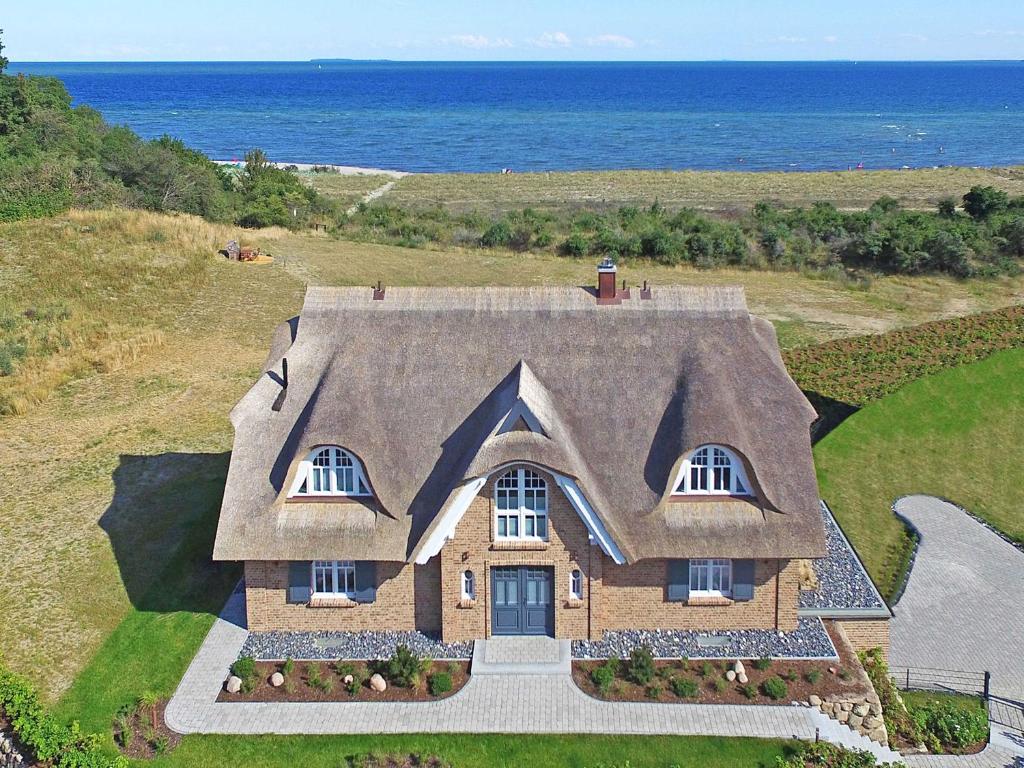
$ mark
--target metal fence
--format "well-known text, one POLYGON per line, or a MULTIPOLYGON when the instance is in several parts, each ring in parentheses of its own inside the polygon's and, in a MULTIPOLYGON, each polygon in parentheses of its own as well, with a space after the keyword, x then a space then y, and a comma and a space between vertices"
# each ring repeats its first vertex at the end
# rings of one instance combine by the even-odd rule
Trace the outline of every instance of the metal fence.
POLYGON ((890 667, 890 675, 898 689, 910 691, 930 691, 975 696, 983 699, 986 703, 990 722, 1024 731, 1024 703, 992 694, 991 689, 991 674, 987 671, 983 672, 909 667, 890 667))

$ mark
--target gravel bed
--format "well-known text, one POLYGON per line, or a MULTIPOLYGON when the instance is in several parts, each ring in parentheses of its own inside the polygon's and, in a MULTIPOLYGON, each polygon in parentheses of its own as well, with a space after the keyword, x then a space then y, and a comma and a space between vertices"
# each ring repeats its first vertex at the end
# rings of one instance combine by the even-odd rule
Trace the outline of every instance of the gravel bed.
POLYGON ((799 607, 813 609, 873 609, 883 608, 884 604, 849 543, 844 536, 826 505, 821 503, 821 512, 825 526, 827 547, 827 557, 814 561, 814 569, 819 581, 818 590, 801 590, 799 607))
POLYGON ((685 657, 693 659, 750 658, 835 659, 839 657, 820 619, 816 617, 800 617, 797 631, 777 632, 773 630, 742 630, 723 632, 708 632, 657 630, 638 630, 606 631, 602 641, 572 641, 572 656, 578 659, 611 658, 626 658, 635 647, 647 646, 656 658, 674 658, 685 657))
POLYGON ((371 660, 390 658, 397 645, 403 644, 419 655, 436 659, 469 659, 472 655, 473 642, 461 643, 443 643, 435 637, 416 631, 382 631, 378 632, 276 632, 250 633, 241 650, 240 657, 250 656, 258 660, 281 660, 287 658, 306 660, 335 659, 371 660))

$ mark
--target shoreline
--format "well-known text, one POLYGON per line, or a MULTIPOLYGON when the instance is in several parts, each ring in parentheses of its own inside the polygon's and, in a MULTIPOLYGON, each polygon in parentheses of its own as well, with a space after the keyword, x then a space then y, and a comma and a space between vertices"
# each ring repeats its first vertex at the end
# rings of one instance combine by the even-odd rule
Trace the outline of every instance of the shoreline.
MULTIPOLYGON (((412 173, 398 170, 341 165, 325 163, 285 162, 275 161, 268 164, 279 169, 293 168, 302 173, 312 173, 316 169, 329 169, 325 172, 346 176, 386 176, 397 179, 412 175, 412 173)), ((234 161, 230 160, 212 159, 215 164, 223 166, 240 168, 244 166, 244 160, 234 161)))

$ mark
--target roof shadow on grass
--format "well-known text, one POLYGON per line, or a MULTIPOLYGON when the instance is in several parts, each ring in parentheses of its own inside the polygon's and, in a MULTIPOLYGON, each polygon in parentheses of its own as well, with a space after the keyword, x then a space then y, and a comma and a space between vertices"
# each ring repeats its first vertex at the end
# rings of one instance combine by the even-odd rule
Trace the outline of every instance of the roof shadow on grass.
POLYGON ((826 396, 814 391, 804 390, 804 394, 818 414, 818 419, 811 425, 811 440, 813 445, 818 442, 850 416, 859 410, 860 406, 855 405, 826 396))
POLYGON ((114 497, 98 523, 108 535, 125 588, 132 605, 139 610, 168 613, 178 611, 218 613, 241 574, 239 564, 212 562, 213 545, 230 453, 166 453, 154 455, 121 455, 113 475, 114 497))

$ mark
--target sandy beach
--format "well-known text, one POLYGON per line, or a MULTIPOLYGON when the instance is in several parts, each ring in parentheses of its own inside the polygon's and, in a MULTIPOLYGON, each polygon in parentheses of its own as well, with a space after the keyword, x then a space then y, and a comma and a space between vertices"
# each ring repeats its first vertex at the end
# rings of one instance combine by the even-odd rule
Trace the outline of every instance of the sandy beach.
MULTIPOLYGON (((363 167, 316 163, 304 163, 272 162, 271 165, 280 168, 294 168, 301 172, 311 172, 315 169, 329 169, 328 172, 352 176, 364 175, 387 176, 398 179, 411 175, 407 172, 395 170, 363 167)), ((237 167, 244 166, 244 161, 220 160, 214 160, 215 164, 237 167)))

